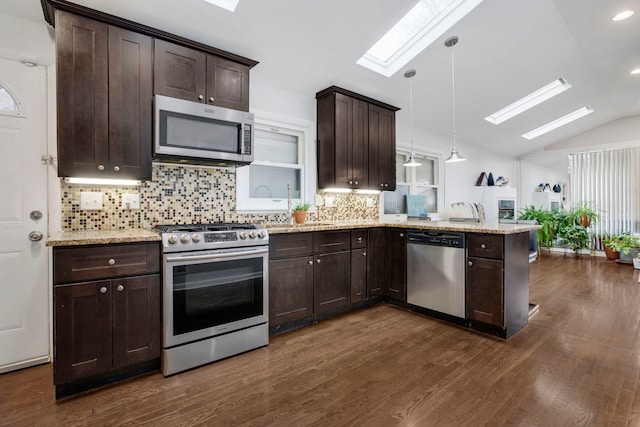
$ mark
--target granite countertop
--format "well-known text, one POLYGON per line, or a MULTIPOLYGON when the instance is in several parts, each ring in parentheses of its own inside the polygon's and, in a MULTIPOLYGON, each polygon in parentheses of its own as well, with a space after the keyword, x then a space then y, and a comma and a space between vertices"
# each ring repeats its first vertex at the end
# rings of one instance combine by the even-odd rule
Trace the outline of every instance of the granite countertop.
POLYGON ((158 232, 146 229, 129 229, 125 230, 113 230, 103 231, 99 230, 91 231, 68 231, 53 233, 50 234, 46 243, 47 246, 67 246, 122 243, 141 242, 150 242, 161 241, 161 236, 158 232))
POLYGON ((362 221, 339 221, 335 222, 309 222, 302 224, 291 225, 274 223, 262 224, 268 230, 270 234, 277 234, 303 232, 341 230, 362 228, 383 227, 447 231, 500 234, 515 234, 529 231, 539 229, 540 225, 524 224, 471 223, 461 222, 439 221, 416 221, 394 222, 362 221))

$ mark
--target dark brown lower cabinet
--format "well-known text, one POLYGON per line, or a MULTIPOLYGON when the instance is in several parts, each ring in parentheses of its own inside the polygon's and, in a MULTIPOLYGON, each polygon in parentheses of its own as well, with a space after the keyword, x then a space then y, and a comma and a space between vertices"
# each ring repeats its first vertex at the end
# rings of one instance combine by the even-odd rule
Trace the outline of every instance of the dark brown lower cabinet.
POLYGON ((504 327, 503 296, 503 261, 490 259, 476 258, 469 257, 467 260, 466 301, 466 315, 467 319, 480 321, 500 327, 504 327))
POLYGON ((364 301, 368 299, 367 286, 367 252, 366 247, 362 249, 355 249, 351 251, 351 303, 354 303, 364 301))
POLYGON ((313 256, 272 260, 269 264, 269 316, 270 326, 276 326, 313 315, 314 296, 313 277, 314 265, 313 256))
POLYGON ((54 372, 56 384, 73 382, 154 359, 159 357, 161 348, 160 326, 160 293, 159 274, 143 276, 61 285, 54 287, 55 321, 55 339, 54 372))
POLYGON ((385 271, 384 294, 394 299, 401 301, 406 301, 406 231, 402 229, 385 229, 385 267, 385 271))
POLYGON ((346 306, 350 303, 351 278, 350 269, 350 251, 323 254, 314 256, 315 260, 314 271, 314 312, 317 314, 331 311, 346 306))
POLYGON ((382 295, 385 281, 385 228, 375 228, 369 230, 368 235, 367 262, 367 283, 368 293, 370 297, 374 297, 382 295))

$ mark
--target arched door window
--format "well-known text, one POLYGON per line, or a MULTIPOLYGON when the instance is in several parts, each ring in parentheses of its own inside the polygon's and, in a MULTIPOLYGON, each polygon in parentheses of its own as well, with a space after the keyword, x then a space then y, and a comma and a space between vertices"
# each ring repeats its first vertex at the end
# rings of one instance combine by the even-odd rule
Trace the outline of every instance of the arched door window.
POLYGON ((20 116, 24 116, 22 105, 18 99, 5 85, 0 82, 0 115, 20 116))

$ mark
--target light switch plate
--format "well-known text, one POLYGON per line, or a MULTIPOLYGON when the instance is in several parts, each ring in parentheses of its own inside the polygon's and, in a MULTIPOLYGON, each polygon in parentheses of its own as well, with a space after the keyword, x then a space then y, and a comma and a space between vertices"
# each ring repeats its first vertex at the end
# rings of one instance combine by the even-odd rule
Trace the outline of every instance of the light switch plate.
POLYGON ((103 206, 103 196, 102 192, 80 192, 80 204, 81 210, 102 210, 103 206))
POLYGON ((334 198, 330 196, 325 196, 324 198, 324 202, 326 207, 333 207, 334 205, 334 198))
POLYGON ((366 207, 370 208, 373 207, 374 207, 374 201, 372 197, 367 197, 366 200, 366 207))
POLYGON ((140 209, 140 194, 138 193, 135 193, 131 194, 122 194, 122 209, 140 209))

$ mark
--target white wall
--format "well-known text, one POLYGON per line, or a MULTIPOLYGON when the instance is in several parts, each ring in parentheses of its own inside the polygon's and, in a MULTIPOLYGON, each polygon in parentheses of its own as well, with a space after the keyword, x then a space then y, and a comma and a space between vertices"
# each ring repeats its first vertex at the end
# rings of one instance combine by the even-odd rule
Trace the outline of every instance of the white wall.
POLYGON ((21 61, 27 61, 36 63, 42 65, 49 65, 53 63, 55 59, 54 41, 51 37, 48 26, 44 24, 40 24, 30 21, 20 19, 0 14, 0 57, 21 61))
POLYGON ((520 208, 531 205, 532 195, 540 183, 544 184, 549 183, 552 188, 555 184, 566 185, 566 192, 562 194, 569 203, 570 191, 569 184, 568 161, 567 162, 567 167, 564 172, 542 166, 540 164, 531 162, 526 160, 519 160, 520 170, 520 192, 521 196, 520 208))

